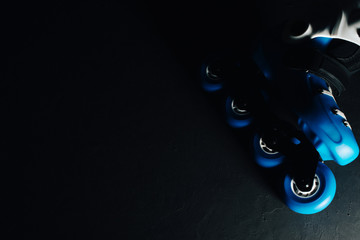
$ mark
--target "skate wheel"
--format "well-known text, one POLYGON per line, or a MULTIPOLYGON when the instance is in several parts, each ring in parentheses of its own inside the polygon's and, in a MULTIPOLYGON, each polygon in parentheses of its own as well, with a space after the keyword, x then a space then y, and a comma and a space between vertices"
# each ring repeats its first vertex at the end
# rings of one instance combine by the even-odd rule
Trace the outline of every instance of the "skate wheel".
POLYGON ((217 74, 216 67, 211 65, 211 63, 203 63, 201 67, 201 73, 200 71, 202 83, 202 87, 204 91, 212 93, 212 92, 216 92, 222 89, 223 87, 223 82, 220 76, 217 74))
POLYGON ((278 166, 283 163, 284 159, 284 155, 269 148, 258 134, 257 133, 254 137, 253 145, 254 147, 254 154, 255 162, 260 166, 266 168, 272 168, 278 166))
POLYGON ((250 112, 248 112, 246 108, 240 106, 236 106, 233 99, 229 97, 228 97, 226 101, 226 115, 227 121, 230 126, 234 128, 242 128, 246 127, 250 125, 252 121, 252 118, 250 112))
POLYGON ((302 192, 297 188, 296 184, 293 180, 289 175, 285 176, 284 185, 285 194, 284 198, 285 202, 289 208, 295 212, 302 214, 312 214, 317 213, 323 210, 330 204, 333 199, 335 195, 336 189, 336 183, 335 178, 331 170, 323 163, 319 162, 317 167, 316 174, 314 178, 313 188, 308 192, 302 192))

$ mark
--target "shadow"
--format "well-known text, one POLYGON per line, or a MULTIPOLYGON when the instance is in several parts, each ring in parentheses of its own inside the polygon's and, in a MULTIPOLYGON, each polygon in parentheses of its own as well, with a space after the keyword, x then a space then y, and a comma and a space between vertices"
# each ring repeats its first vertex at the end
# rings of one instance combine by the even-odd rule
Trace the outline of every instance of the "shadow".
MULTIPOLYGON (((153 21, 157 33, 165 43, 179 63, 191 78, 186 79, 194 84, 199 82, 199 71, 201 65, 207 57, 217 53, 230 53, 240 58, 240 61, 246 62, 250 57, 258 33, 261 32, 261 12, 255 2, 247 3, 240 2, 228 4, 229 3, 221 3, 213 4, 206 1, 201 1, 196 4, 184 3, 180 4, 168 3, 163 4, 149 3, 144 3, 143 11, 147 17, 153 21)), ((263 185, 271 189, 272 193, 281 201, 283 201, 283 196, 282 187, 286 171, 286 166, 282 165, 278 167, 270 169, 265 169, 258 166, 253 160, 253 151, 252 140, 254 133, 254 129, 250 127, 245 129, 230 129, 233 133, 235 139, 239 142, 238 146, 243 150, 244 156, 249 162, 243 164, 252 172, 257 173, 257 177, 263 185)), ((213 106, 217 114, 223 119, 225 125, 225 117, 224 104, 227 97, 220 94, 210 95, 198 91, 204 95, 209 105, 213 106)))
POLYGON ((179 3, 168 2, 159 4, 159 3, 148 2, 144 3, 143 11, 154 23, 157 33, 162 37, 177 59, 184 67, 192 72, 197 69, 202 60, 208 55, 214 52, 229 50, 240 54, 240 56, 246 55, 255 35, 259 30, 259 25, 255 3, 246 3, 240 2, 234 3, 220 2, 214 3, 202 0, 195 4, 187 1, 179 3))

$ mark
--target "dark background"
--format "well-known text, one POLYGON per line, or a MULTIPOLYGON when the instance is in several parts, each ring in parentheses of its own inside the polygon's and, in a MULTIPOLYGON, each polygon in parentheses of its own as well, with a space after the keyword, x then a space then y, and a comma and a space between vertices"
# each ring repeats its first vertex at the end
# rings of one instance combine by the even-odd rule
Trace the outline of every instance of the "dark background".
MULTIPOLYGON (((268 8, 271 4, 212 3, 204 1, 193 3, 168 1, 167 3, 98 1, 79 2, 52 1, 48 3, 14 3, 4 8, 3 32, 5 64, 0 87, 3 125, 1 158, 4 181, 3 197, 6 201, 4 218, 7 233, 17 239, 248 239, 357 239, 360 232, 359 161, 341 168, 333 163, 328 163, 337 178, 337 193, 332 204, 323 212, 309 216, 299 215, 289 210, 278 196, 272 180, 279 177, 255 167, 248 146, 249 134, 237 134, 225 124, 221 109, 200 90, 198 71, 203 58, 212 51, 230 49, 245 57, 256 33, 262 30, 266 24, 275 25, 292 12, 278 14, 268 8), (271 17, 264 17, 269 10, 271 17)), ((360 82, 356 82, 338 101, 347 115, 358 139, 360 131, 360 116, 358 112, 360 82)), ((290 9, 297 9, 290 4, 290 9)))

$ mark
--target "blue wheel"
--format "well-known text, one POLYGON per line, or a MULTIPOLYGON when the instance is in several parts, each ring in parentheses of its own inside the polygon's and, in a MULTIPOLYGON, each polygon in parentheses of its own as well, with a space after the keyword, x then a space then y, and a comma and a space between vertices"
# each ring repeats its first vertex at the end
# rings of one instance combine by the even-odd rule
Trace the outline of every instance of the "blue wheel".
POLYGON ((226 115, 227 121, 230 126, 234 128, 242 128, 246 127, 250 125, 252 121, 252 118, 250 113, 243 104, 243 106, 237 106, 232 98, 228 97, 226 101, 226 115))
POLYGON ((217 72, 217 69, 211 66, 212 65, 208 63, 204 63, 201 67, 201 73, 200 71, 201 77, 201 81, 202 87, 205 91, 210 93, 220 91, 223 87, 223 82, 221 78, 217 72))
POLYGON ((317 213, 325 209, 332 201, 335 195, 336 189, 336 183, 335 178, 331 170, 323 163, 319 162, 317 167, 316 174, 314 178, 313 187, 309 192, 303 192, 298 189, 294 180, 288 175, 285 177, 284 184, 285 195, 284 198, 285 202, 290 209, 298 213, 303 214, 312 214, 317 213))
POLYGON ((254 137, 253 143, 254 149, 254 154, 255 162, 260 166, 266 168, 272 168, 278 166, 283 163, 284 159, 284 155, 269 148, 266 144, 258 134, 257 133, 254 137))

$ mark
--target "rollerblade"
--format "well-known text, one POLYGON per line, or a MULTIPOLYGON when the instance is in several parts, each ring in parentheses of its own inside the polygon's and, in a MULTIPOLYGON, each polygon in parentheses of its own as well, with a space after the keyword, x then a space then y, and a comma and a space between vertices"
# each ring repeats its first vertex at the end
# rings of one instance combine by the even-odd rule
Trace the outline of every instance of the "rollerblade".
POLYGON ((359 148, 345 114, 341 111, 335 99, 345 90, 351 80, 360 75, 358 64, 360 57, 360 51, 358 45, 336 37, 308 34, 308 28, 304 27, 303 39, 298 33, 295 44, 292 39, 284 40, 284 35, 278 34, 279 38, 271 36, 263 38, 252 55, 248 60, 229 54, 218 55, 205 61, 201 69, 201 79, 202 87, 206 92, 222 96, 225 107, 226 122, 232 127, 238 129, 250 128, 253 135, 252 144, 255 162, 260 166, 266 168, 272 168, 282 165, 286 165, 287 172, 282 183, 283 200, 290 209, 300 214, 313 214, 324 210, 333 200, 336 190, 336 182, 332 171, 325 165, 325 161, 332 160, 343 167, 356 159, 359 153, 359 148))

